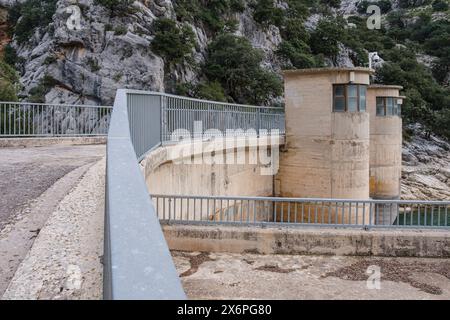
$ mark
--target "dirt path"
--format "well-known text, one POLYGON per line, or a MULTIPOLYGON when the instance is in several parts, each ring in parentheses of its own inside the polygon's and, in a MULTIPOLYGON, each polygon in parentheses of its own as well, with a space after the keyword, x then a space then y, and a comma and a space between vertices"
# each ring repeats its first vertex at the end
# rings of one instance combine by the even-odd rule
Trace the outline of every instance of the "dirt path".
POLYGON ((11 149, 0 149, 0 297, 4 292, 20 264, 32 246, 51 213, 55 210, 59 203, 72 189, 92 165, 100 160, 105 155, 105 146, 56 146, 39 148, 11 149))

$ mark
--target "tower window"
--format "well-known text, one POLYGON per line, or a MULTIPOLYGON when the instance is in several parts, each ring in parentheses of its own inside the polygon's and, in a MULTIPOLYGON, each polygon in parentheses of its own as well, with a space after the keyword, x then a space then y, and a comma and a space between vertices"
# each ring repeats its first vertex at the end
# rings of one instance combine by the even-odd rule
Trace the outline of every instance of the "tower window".
POLYGON ((367 87, 366 85, 350 84, 338 84, 333 86, 333 112, 366 112, 366 103, 367 87))
POLYGON ((398 102, 398 98, 396 97, 377 97, 376 100, 376 115, 379 116, 401 116, 401 106, 398 102))

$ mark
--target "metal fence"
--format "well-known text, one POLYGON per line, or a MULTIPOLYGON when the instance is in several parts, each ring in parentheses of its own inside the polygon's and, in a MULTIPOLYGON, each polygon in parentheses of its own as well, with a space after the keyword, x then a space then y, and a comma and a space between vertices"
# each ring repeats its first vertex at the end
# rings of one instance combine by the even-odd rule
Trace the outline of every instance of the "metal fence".
POLYGON ((159 218, 162 223, 210 224, 267 225, 339 227, 351 227, 368 229, 373 228, 415 228, 450 229, 450 201, 441 201, 361 200, 335 199, 308 199, 253 197, 218 197, 196 196, 152 195, 153 202, 159 218))
POLYGON ((131 136, 138 160, 142 159, 149 150, 162 143, 176 142, 171 138, 178 138, 178 133, 183 133, 183 139, 188 135, 190 139, 199 139, 223 135, 232 136, 261 135, 276 134, 283 135, 285 131, 284 109, 280 108, 249 106, 200 100, 160 93, 129 90, 127 94, 127 102, 131 136))
POLYGON ((31 137, 64 136, 107 136, 112 107, 107 106, 95 106, 73 105, 29 103, 19 102, 0 102, 0 137, 31 137))
POLYGON ((165 94, 161 94, 162 112, 162 142, 170 141, 174 132, 179 129, 185 130, 191 134, 191 138, 197 138, 221 135, 237 135, 241 136, 246 135, 261 135, 270 134, 272 130, 276 130, 281 134, 285 134, 285 116, 283 108, 253 106, 209 101, 176 96, 165 94))
POLYGON ((284 114, 282 109, 274 108, 244 106, 191 99, 159 93, 130 90, 118 90, 116 96, 108 137, 107 154, 105 234, 104 299, 186 299, 175 268, 154 207, 148 195, 146 184, 138 163, 147 153, 164 142, 171 141, 172 133, 179 129, 190 132, 192 138, 207 136, 209 128, 224 131, 228 129, 242 129, 235 134, 254 129, 250 134, 266 134, 264 130, 276 129, 284 134, 284 114), (196 132, 194 125, 197 121, 202 123, 202 131, 196 132))

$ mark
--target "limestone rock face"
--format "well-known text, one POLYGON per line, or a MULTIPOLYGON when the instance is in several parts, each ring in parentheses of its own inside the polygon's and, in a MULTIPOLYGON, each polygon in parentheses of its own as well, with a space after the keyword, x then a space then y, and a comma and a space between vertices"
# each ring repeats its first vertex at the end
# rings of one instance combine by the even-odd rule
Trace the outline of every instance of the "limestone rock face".
POLYGON ((414 126, 410 128, 413 132, 411 140, 403 144, 403 162, 402 185, 402 199, 411 200, 446 200, 450 199, 450 144, 447 142, 434 136, 427 138, 420 134, 420 126, 414 126))
MULTIPOLYGON (((22 45, 13 40, 12 44, 22 61, 20 78, 23 89, 20 95, 25 98, 46 80, 45 102, 77 104, 93 104, 112 105, 117 88, 129 88, 145 90, 173 92, 175 83, 180 82, 197 83, 200 77, 197 69, 186 65, 178 65, 167 75, 164 60, 149 49, 152 41, 152 25, 155 20, 162 17, 177 20, 173 0, 138 0, 133 2, 129 11, 119 16, 111 15, 110 11, 92 0, 58 0, 52 23, 46 28, 37 31, 22 45), (75 10, 80 13, 79 22, 75 29, 70 27, 75 10)), ((238 23, 236 34, 247 38, 255 48, 261 49, 265 54, 263 67, 280 73, 282 63, 277 57, 275 52, 282 40, 279 29, 274 26, 263 28, 254 21, 252 9, 248 7, 242 12, 234 15, 238 23)), ((193 57, 195 62, 200 65, 205 59, 207 45, 212 40, 208 32, 201 27, 191 24, 197 43, 193 57)), ((343 46, 337 61, 329 63, 338 66, 353 66, 350 57, 352 53, 343 46)), ((304 24, 309 28, 314 28, 321 16, 316 14, 304 24)), ((0 6, 7 7, 12 5, 16 0, 0 0, 0 6)), ((288 5, 280 0, 277 4, 282 7, 288 5)))
POLYGON ((22 45, 15 44, 19 56, 25 60, 21 81, 24 87, 23 95, 27 95, 31 89, 39 85, 43 78, 51 79, 52 87, 45 98, 46 102, 65 103, 81 103, 112 104, 116 88, 132 88, 159 91, 164 91, 164 63, 162 59, 154 54, 148 49, 152 38, 145 30, 149 30, 157 15, 162 15, 169 11, 171 7, 165 1, 152 2, 155 13, 141 2, 136 1, 133 5, 133 14, 120 18, 115 17, 111 18, 109 11, 101 6, 95 5, 93 0, 82 0, 77 2, 68 0, 62 0, 57 2, 57 9, 48 32, 41 34, 37 32, 30 41, 22 45), (80 10, 80 29, 72 29, 68 27, 68 20, 71 15, 69 8, 75 4, 80 10))
MULTIPOLYGON (((43 79, 51 80, 51 87, 45 97, 45 102, 60 103, 93 104, 112 105, 117 88, 129 88, 156 91, 171 91, 166 87, 167 79, 173 83, 177 81, 194 82, 198 80, 197 72, 188 67, 178 67, 169 75, 165 75, 164 60, 149 49, 152 39, 151 30, 153 22, 159 17, 176 18, 172 0, 152 0, 134 1, 130 12, 120 17, 112 17, 108 9, 96 4, 94 0, 59 0, 57 4, 57 9, 52 22, 45 32, 38 31, 24 44, 12 43, 19 56, 24 61, 21 77, 23 88, 21 96, 27 97, 31 90, 39 86, 43 79), (69 28, 68 21, 73 12, 70 8, 74 6, 80 10, 79 28, 75 30, 69 28)), ((266 31, 260 30, 251 17, 251 12, 240 14, 238 33, 249 38, 253 45, 265 51, 267 55, 266 64, 277 69, 273 52, 281 41, 281 37, 277 28, 272 28, 266 31)), ((204 61, 207 44, 211 40, 201 28, 192 25, 198 44, 193 57, 198 64, 204 61)), ((9 6, 12 1, 2 0, 0 5, 9 6)))

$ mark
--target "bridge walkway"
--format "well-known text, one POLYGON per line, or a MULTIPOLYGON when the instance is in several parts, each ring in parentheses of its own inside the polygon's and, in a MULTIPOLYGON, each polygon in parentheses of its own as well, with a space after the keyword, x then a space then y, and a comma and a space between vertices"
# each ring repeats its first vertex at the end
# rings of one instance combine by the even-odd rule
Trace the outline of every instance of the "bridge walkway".
POLYGON ((40 233, 48 222, 49 218, 61 202, 79 182, 90 168, 104 158, 106 150, 105 145, 91 145, 69 146, 53 145, 55 146, 20 148, 0 148, 0 297, 4 294, 20 265, 26 257, 40 233))

